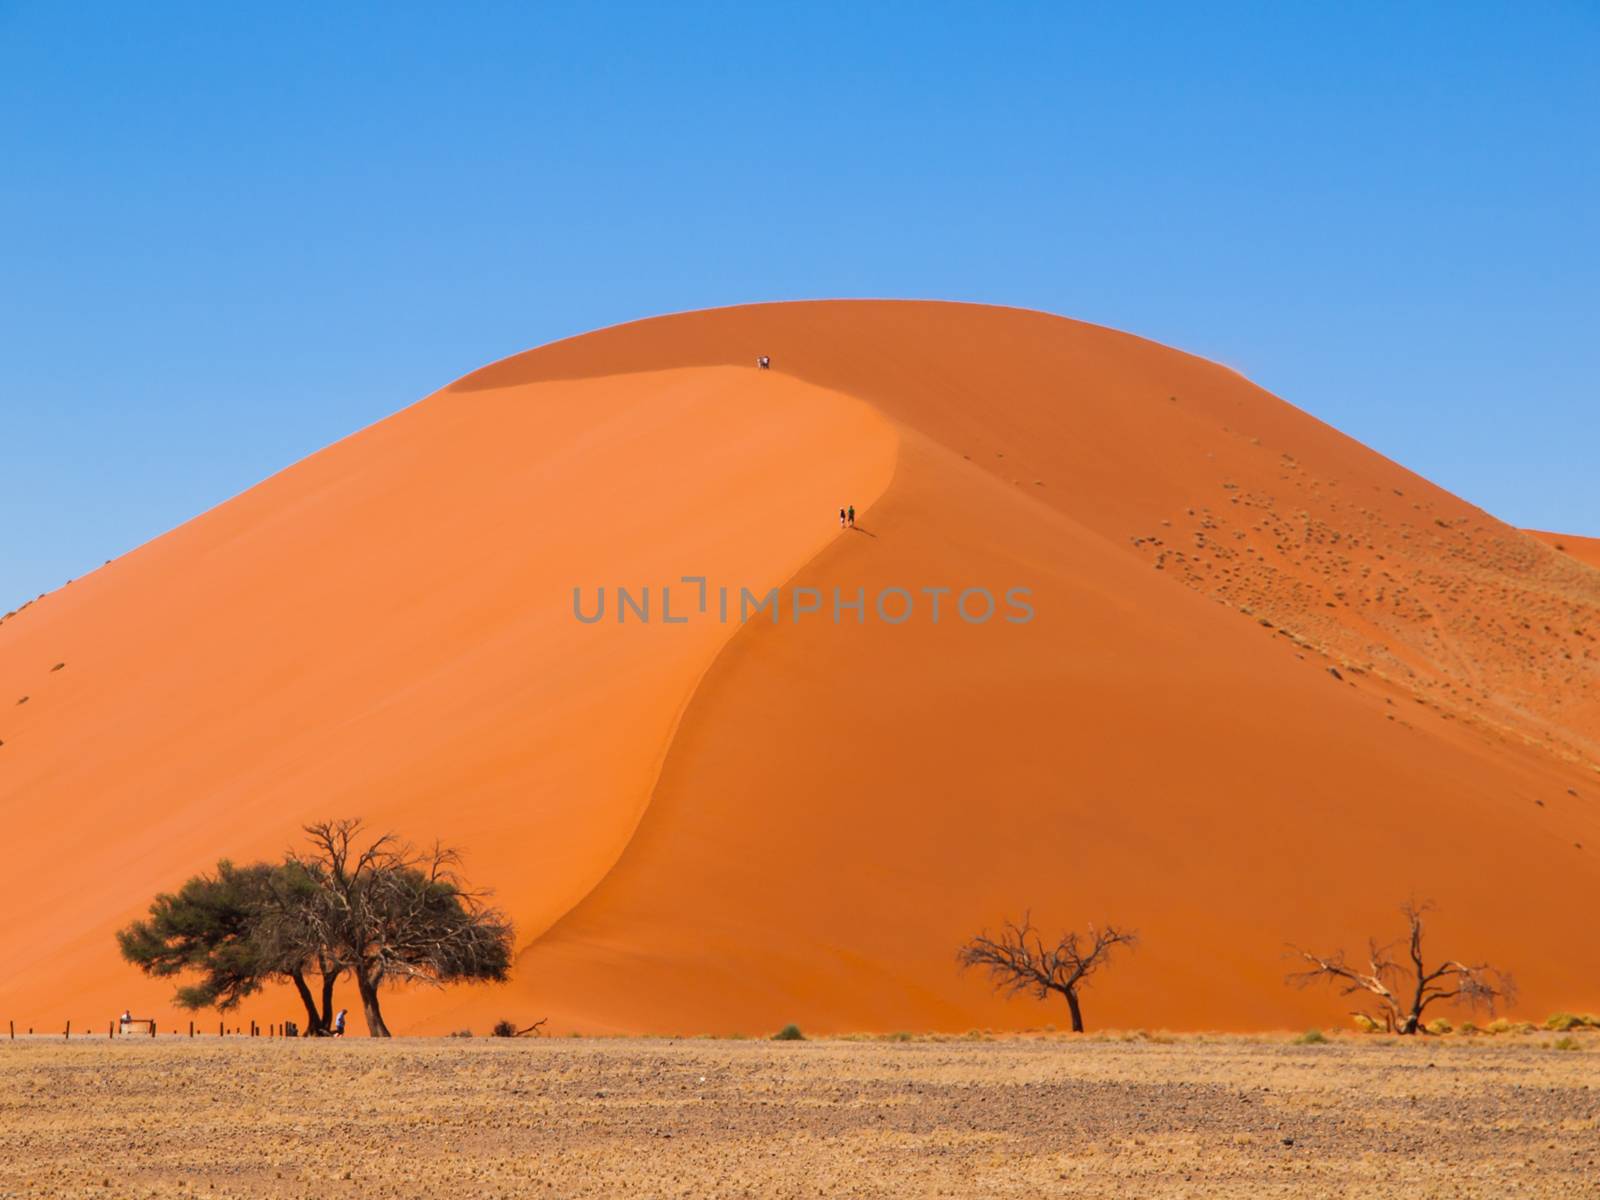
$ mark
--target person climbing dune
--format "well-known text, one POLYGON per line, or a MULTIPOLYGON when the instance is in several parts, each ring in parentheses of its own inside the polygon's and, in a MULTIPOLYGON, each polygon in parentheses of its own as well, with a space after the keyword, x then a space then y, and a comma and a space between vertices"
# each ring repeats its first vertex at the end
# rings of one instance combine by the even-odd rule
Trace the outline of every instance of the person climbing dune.
POLYGON ((841 507, 839 511, 839 516, 840 528, 842 529, 846 528, 847 518, 847 513, 845 508, 841 507))
POLYGON ((855 510, 853 504, 848 507, 848 524, 850 528, 855 528, 855 510))

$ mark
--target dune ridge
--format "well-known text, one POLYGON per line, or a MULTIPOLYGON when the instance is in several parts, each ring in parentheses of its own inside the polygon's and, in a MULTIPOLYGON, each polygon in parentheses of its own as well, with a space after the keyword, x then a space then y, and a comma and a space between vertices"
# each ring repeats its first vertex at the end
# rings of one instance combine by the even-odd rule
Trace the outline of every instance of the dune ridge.
POLYGON ((486 367, 0 626, 0 686, 23 687, 54 653, 99 665, 95 688, 0 724, 0 805, 68 875, 29 915, 68 914, 28 942, 0 932, 0 962, 29 954, 46 967, 0 980, 0 1009, 82 996, 118 1004, 137 987, 109 952, 109 928, 212 856, 275 851, 303 816, 358 809, 379 823, 463 844, 474 879, 496 887, 525 936, 510 990, 409 994, 394 1004, 400 1026, 431 1032, 520 1012, 584 1031, 757 1032, 794 1019, 816 1029, 1017 1027, 1061 1018, 1049 1008, 999 1000, 953 965, 960 939, 1028 906, 1049 925, 1111 918, 1140 927, 1145 945, 1098 985, 1090 1006, 1123 1024, 1240 1029, 1331 1019, 1338 999, 1283 988, 1285 941, 1359 945, 1412 893, 1439 900, 1438 934, 1517 970, 1530 1007, 1596 1007, 1600 936, 1548 918, 1583 905, 1596 885, 1599 583, 1581 555, 1502 524, 1215 364, 1125 334, 1026 310, 906 302, 806 302, 674 315, 571 338, 486 367), (725 583, 818 591, 1025 586, 1037 611, 1030 623, 799 621, 579 627, 564 607, 573 582, 651 584, 699 573, 725 583), (149 637, 156 597, 199 570, 199 606, 226 628, 251 617, 288 636, 220 676, 172 666, 198 615, 186 609, 149 637), (127 779, 154 779, 162 759, 141 748, 174 719, 189 723, 160 743, 179 771, 168 821, 111 852, 81 847, 127 779), (475 488, 427 540, 410 532, 460 480, 475 488), (379 582, 339 564, 356 544, 377 557, 379 582), (155 685, 165 688, 149 719, 110 733, 155 685), (83 809, 86 824, 60 829, 31 812, 83 809), (610 493, 640 472, 654 483, 623 504, 610 493), (841 534, 831 513, 853 500, 862 528, 841 534), (288 562, 304 588, 266 585, 288 562), (273 747, 290 730, 297 767, 273 747))

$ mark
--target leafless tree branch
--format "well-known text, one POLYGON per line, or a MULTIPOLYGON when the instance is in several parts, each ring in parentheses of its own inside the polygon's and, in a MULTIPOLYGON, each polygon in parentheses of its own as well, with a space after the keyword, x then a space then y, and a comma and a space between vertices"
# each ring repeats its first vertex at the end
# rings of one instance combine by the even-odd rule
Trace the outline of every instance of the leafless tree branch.
POLYGON ((1067 999, 1074 1032, 1084 1031, 1079 992, 1091 975, 1107 964, 1116 948, 1137 946, 1137 933, 1111 925, 1086 927, 1086 934, 1067 931, 1053 947, 1047 947, 1037 929, 1031 925, 1031 913, 1025 913, 1021 923, 1006 920, 999 935, 991 936, 984 930, 958 951, 958 961, 964 969, 977 968, 987 971, 997 990, 1011 994, 1028 993, 1041 1000, 1056 991, 1067 999))

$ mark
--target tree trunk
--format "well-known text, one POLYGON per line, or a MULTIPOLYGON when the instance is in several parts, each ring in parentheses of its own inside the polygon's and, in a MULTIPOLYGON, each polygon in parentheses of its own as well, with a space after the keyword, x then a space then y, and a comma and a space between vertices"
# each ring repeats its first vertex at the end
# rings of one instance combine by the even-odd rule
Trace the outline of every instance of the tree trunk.
POLYGON ((331 1032, 334 1013, 334 986, 341 971, 337 968, 330 968, 325 963, 322 975, 322 1011, 317 1026, 317 1032, 323 1036, 331 1032))
POLYGON ((1075 989, 1068 989, 1065 993, 1070 1012, 1071 1024, 1072 1031, 1076 1033, 1084 1033, 1084 1027, 1080 1005, 1075 989))
POLYGON ((370 978, 366 972, 358 969, 354 972, 369 1033, 373 1037, 392 1037, 382 1017, 378 994, 378 981, 370 978))
POLYGON ((318 1016, 313 996, 305 980, 303 973, 298 969, 291 972, 291 978, 307 1013, 307 1027, 303 1036, 312 1036, 316 1031, 318 1020, 318 1016))
POLYGON ((1419 965, 1418 972, 1418 980, 1410 1011, 1406 1016, 1400 1029, 1401 1034, 1412 1034, 1416 1033, 1421 1024, 1423 1010, 1426 1006, 1423 994, 1426 985, 1421 977, 1421 969, 1419 965))

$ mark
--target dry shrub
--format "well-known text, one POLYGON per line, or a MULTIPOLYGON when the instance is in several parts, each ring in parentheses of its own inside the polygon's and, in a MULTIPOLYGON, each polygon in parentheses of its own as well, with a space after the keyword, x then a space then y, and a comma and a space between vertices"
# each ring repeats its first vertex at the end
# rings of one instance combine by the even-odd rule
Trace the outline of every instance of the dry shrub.
POLYGON ((1544 1028, 1557 1032, 1563 1033, 1593 1025, 1597 1019, 1592 1016, 1581 1016, 1571 1013, 1559 1012, 1548 1017, 1544 1023, 1544 1028))

